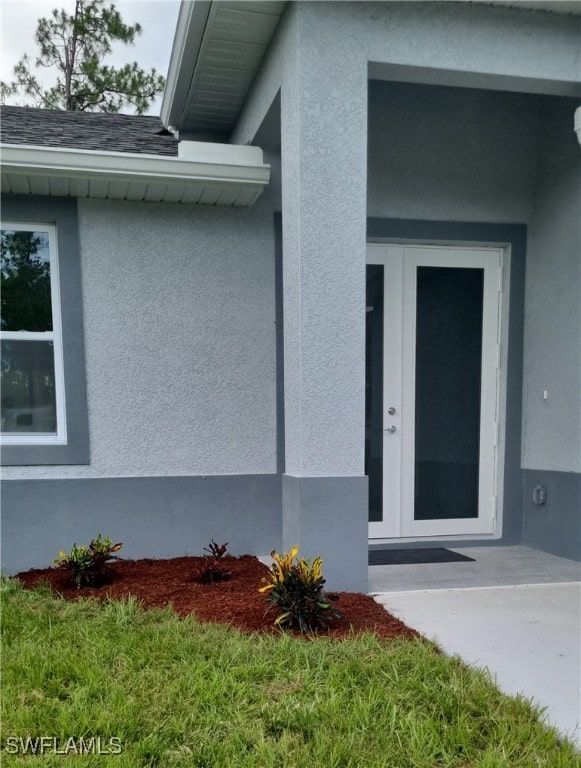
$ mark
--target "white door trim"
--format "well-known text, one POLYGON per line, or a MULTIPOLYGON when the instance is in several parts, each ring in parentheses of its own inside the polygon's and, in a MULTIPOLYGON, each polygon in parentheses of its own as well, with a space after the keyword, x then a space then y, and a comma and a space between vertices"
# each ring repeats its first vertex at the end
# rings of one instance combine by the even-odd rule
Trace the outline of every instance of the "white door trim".
POLYGON ((497 490, 499 374, 503 248, 483 246, 371 244, 367 245, 367 263, 384 265, 384 328, 384 428, 395 426, 396 432, 383 432, 384 463, 383 520, 369 524, 369 535, 371 539, 450 537, 494 534, 497 490), (413 520, 415 454, 414 435, 415 397, 405 397, 404 391, 415 393, 415 350, 416 282, 417 266, 428 266, 465 266, 484 269, 483 321, 481 389, 480 469, 479 476, 479 514, 476 519, 413 520), (388 407, 397 402, 398 407, 394 416, 388 415, 388 407), (390 291, 390 285, 399 284, 402 288, 390 291))
MULTIPOLYGON (((402 390, 403 295, 400 290, 394 294, 392 302, 384 302, 384 328, 390 328, 394 338, 390 340, 387 333, 383 333, 383 390, 384 418, 383 429, 393 424, 396 428, 396 432, 392 434, 383 431, 383 466, 394 467, 391 491, 387 492, 384 475, 383 494, 383 521, 369 523, 369 538, 400 537, 401 533, 401 414, 398 410, 393 417, 386 412, 390 404, 387 400, 389 396, 401 404, 402 390)), ((399 282, 403 283, 403 269, 402 248, 398 246, 367 244, 367 263, 384 265, 384 296, 388 296, 388 285, 389 275, 399 282)))

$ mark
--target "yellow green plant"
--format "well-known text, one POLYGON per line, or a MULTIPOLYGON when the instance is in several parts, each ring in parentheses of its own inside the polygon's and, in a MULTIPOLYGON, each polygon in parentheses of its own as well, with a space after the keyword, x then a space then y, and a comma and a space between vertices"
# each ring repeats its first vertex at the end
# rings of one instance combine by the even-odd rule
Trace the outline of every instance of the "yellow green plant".
POLYGON ((69 554, 61 549, 53 564, 62 569, 68 570, 74 579, 78 589, 79 587, 90 582, 89 570, 92 562, 92 555, 87 546, 74 543, 69 554))
POLYGON ((273 609, 279 611, 274 624, 283 628, 293 628, 305 632, 311 632, 326 628, 329 622, 334 618, 340 618, 341 614, 333 607, 333 602, 337 600, 337 596, 323 593, 324 580, 322 573, 323 558, 318 556, 311 561, 304 558, 298 558, 299 549, 295 544, 288 553, 279 553, 273 550, 271 554, 273 561, 268 577, 261 580, 266 583, 258 590, 268 595, 268 610, 273 609))
POLYGON ((70 553, 61 550, 54 562, 57 567, 69 571, 73 578, 77 587, 94 585, 102 578, 106 563, 113 559, 120 559, 114 554, 122 548, 122 543, 113 544, 109 537, 103 538, 99 533, 97 538, 92 539, 88 546, 73 544, 70 553))

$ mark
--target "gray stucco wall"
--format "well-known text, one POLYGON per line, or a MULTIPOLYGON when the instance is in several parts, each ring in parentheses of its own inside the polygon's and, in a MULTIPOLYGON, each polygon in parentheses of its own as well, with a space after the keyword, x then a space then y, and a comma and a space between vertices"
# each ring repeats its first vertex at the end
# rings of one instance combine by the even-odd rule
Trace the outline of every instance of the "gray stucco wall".
POLYGON ((539 126, 538 96, 370 81, 369 92, 368 216, 435 220, 525 223, 531 218, 539 126))
POLYGON ((296 43, 291 46, 284 69, 281 95, 283 242, 286 473, 298 476, 355 476, 363 474, 364 412, 364 325, 365 255, 366 123, 367 111, 365 66, 353 67, 323 28, 311 29, 308 18, 298 12, 291 16, 296 43))
POLYGON ((576 560, 581 560, 581 476, 577 473, 540 470, 523 470, 523 494, 524 495, 522 545, 576 560), (533 491, 537 485, 542 485, 546 492, 546 500, 544 504, 535 504, 533 500, 533 491))
POLYGON ((527 261, 524 378, 523 468, 581 473, 581 368, 579 356, 581 349, 581 150, 573 130, 572 109, 567 102, 542 106, 542 129, 533 204, 527 261), (543 399, 544 389, 549 399, 543 399))
POLYGON ((69 549, 73 543, 87 543, 99 532, 124 543, 122 555, 127 558, 202 555, 211 537, 220 543, 228 541, 231 554, 263 554, 280 547, 281 535, 280 501, 281 497, 281 476, 272 474, 193 477, 93 478, 75 479, 15 480, 2 484, 2 572, 13 573, 29 568, 50 566, 60 549, 69 549))
POLYGON ((347 48, 356 49, 364 39, 368 61, 379 64, 374 70, 395 81, 403 73, 397 69, 410 68, 405 77, 420 82, 439 83, 567 95, 579 94, 579 56, 581 52, 581 19, 553 14, 528 12, 513 8, 492 8, 483 4, 414 2, 376 3, 340 3, 332 3, 333 12, 327 11, 325 3, 308 3, 320 17, 325 16, 327 28, 339 38, 339 26, 348 31, 342 39, 344 55, 349 56, 347 48))
POLYGON ((245 210, 90 200, 79 200, 79 217, 90 449, 89 466, 12 467, 4 469, 4 478, 60 478, 180 475, 264 474, 276 472, 275 266, 272 203, 266 193, 253 208, 245 210))
POLYGON ((318 48, 325 49, 324 37, 331 41, 330 49, 339 51, 354 69, 362 65, 369 68, 370 78, 400 81, 569 96, 581 95, 579 79, 579 60, 581 56, 581 22, 580 18, 514 8, 491 7, 478 3, 376 2, 303 2, 289 5, 258 73, 231 137, 233 143, 246 143, 253 140, 280 87, 292 45, 291 27, 296 23, 297 6, 305 29, 321 39, 318 48))

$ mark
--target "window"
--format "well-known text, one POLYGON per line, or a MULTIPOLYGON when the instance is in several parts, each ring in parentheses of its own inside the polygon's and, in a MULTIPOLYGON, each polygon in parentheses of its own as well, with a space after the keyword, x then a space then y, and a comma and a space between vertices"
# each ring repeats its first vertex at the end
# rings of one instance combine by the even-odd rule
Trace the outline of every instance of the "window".
POLYGON ((57 238, 55 226, 37 223, 3 222, 0 234, 0 259, 1 301, 0 324, 1 357, 0 368, 1 398, 1 436, 3 445, 63 445, 67 443, 62 342, 57 238))
POLYGON ((0 345, 2 349, 0 360, 2 423, 0 434, 0 463, 4 466, 73 465, 88 464, 90 460, 84 341, 84 321, 81 272, 81 248, 77 199, 72 198, 48 197, 25 194, 1 194, 2 223, 0 229, 1 258, 0 271, 2 294, 0 317, 0 345), (8 278, 14 276, 12 292, 8 278))

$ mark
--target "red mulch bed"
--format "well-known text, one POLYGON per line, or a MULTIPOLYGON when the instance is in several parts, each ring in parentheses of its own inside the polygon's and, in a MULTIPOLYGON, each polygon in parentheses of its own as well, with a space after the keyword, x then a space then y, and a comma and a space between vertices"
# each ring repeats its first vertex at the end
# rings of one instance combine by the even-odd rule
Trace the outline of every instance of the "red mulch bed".
MULTIPOLYGON (((118 599, 132 595, 139 599, 146 608, 164 607, 170 604, 181 617, 193 613, 202 621, 228 623, 246 632, 279 631, 272 626, 276 614, 272 611, 265 614, 266 600, 264 594, 258 592, 262 578, 267 575, 268 568, 253 556, 246 555, 238 558, 228 556, 222 560, 224 569, 232 572, 231 579, 211 584, 202 584, 195 580, 203 560, 199 557, 182 557, 165 560, 149 559, 119 561, 109 565, 106 582, 100 588, 77 588, 71 584, 69 573, 57 568, 35 569, 16 575, 26 587, 32 587, 42 581, 49 582, 53 589, 69 601, 87 596, 102 600, 109 598, 118 599)), ((398 636, 415 637, 416 633, 386 611, 368 595, 357 593, 337 593, 340 599, 334 604, 344 617, 333 621, 327 634, 339 639, 351 633, 372 632, 382 638, 392 638, 398 636)))

